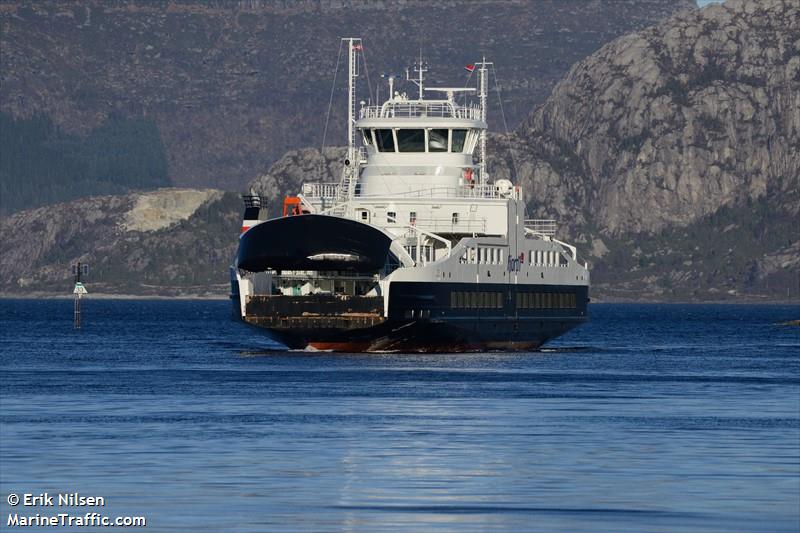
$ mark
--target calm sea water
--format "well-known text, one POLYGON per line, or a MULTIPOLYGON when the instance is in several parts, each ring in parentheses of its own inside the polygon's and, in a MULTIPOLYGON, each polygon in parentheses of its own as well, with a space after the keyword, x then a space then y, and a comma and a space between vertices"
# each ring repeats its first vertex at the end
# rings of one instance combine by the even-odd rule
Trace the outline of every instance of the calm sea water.
MULTIPOLYGON (((0 471, 2 527, 7 525, 9 493, 74 492, 105 497, 105 508, 74 508, 75 513, 146 516, 150 531, 554 531, 798 531, 800 527, 800 329, 776 324, 800 317, 799 306, 592 305, 592 321, 539 352, 522 354, 384 355, 342 355, 283 351, 249 328, 229 320, 228 302, 160 301, 88 301, 84 302, 84 330, 72 330, 72 301, 0 301, 0 471)), ((17 507, 14 512, 47 514, 47 509, 17 507)))

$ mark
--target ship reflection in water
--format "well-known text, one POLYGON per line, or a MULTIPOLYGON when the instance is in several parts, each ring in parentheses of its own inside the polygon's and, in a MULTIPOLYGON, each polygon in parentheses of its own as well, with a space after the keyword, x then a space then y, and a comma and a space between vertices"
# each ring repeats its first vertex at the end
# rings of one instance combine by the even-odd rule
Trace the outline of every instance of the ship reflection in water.
POLYGON ((72 330, 70 301, 0 301, 1 498, 10 492, 90 494, 105 497, 104 515, 146 515, 153 531, 509 531, 798 531, 800 467, 800 369, 798 329, 776 324, 797 316, 797 306, 670 306, 592 305, 593 320, 548 346, 548 351, 525 353, 407 354, 345 354, 281 350, 237 321, 221 321, 228 311, 228 302, 104 301, 86 300, 83 330, 72 330))

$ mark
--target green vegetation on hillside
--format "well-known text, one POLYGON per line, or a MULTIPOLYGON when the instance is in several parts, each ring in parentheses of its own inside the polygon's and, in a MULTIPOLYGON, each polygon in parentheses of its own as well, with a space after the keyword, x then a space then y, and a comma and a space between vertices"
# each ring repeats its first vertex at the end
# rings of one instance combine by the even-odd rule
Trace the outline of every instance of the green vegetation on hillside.
MULTIPOLYGON (((793 253, 791 246, 796 242, 797 210, 777 209, 766 196, 756 199, 747 199, 743 203, 727 205, 685 227, 673 226, 655 234, 629 234, 616 239, 604 238, 611 252, 593 265, 593 280, 606 297, 624 297, 628 294, 649 294, 656 300, 734 300, 743 297, 785 299, 797 299, 800 295, 800 280, 795 262, 788 260, 793 253)), ((786 193, 788 205, 799 205, 800 196, 796 190, 786 193)))
POLYGON ((26 208, 97 194, 118 194, 134 189, 146 189, 169 185, 166 152, 158 129, 152 121, 111 116, 100 126, 84 137, 64 133, 45 116, 37 116, 26 119, 16 119, 6 113, 0 113, 0 213, 7 213, 26 208))

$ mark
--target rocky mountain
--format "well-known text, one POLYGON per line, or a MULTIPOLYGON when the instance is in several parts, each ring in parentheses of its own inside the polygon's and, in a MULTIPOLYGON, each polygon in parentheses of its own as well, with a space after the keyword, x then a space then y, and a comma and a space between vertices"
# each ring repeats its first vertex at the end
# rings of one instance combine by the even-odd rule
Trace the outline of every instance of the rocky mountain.
MULTIPOLYGON (((172 185, 238 189, 290 149, 321 145, 340 36, 363 36, 367 62, 361 77, 363 95, 374 89, 382 72, 401 73, 422 49, 431 68, 432 82, 464 83, 463 65, 485 54, 495 61, 505 94, 506 115, 513 129, 544 98, 572 64, 616 37, 651 24, 675 12, 694 8, 694 0, 629 0, 565 2, 558 0, 522 1, 477 0, 472 2, 407 0, 402 2, 376 2, 360 0, 307 0, 295 2, 252 0, 227 1, 141 0, 80 0, 75 2, 4 0, 0 5, 0 111, 19 119, 45 115, 67 134, 88 135, 106 123, 110 115, 155 124, 165 147, 172 185)), ((346 94, 340 82, 335 93, 328 143, 341 143, 346 94)), ((338 79, 344 76, 343 55, 338 79)))
POLYGON ((227 268, 234 254, 241 221, 240 200, 237 195, 216 190, 161 189, 146 193, 94 197, 28 210, 0 219, 0 294, 69 294, 72 288, 70 268, 77 261, 90 264, 87 285, 91 293, 158 295, 225 296, 229 287, 227 268))
MULTIPOLYGON (((561 235, 579 245, 580 252, 590 260, 593 276, 592 294, 596 300, 800 300, 800 24, 796 0, 728 0, 723 4, 678 14, 657 25, 617 39, 573 66, 544 102, 510 135, 491 135, 489 168, 494 178, 514 177, 526 190, 529 216, 559 219, 561 235)), ((149 195, 95 198, 19 213, 0 222, 0 276, 4 293, 69 288, 68 264, 79 258, 101 267, 93 272, 100 290, 121 292, 186 293, 204 290, 227 292, 225 267, 232 256, 240 217, 239 200, 232 194, 206 191, 207 197, 187 196, 184 218, 144 224, 161 218, 145 214, 148 206, 164 204, 173 193, 164 192, 161 200, 141 200, 149 195)), ((295 192, 303 181, 338 181, 343 152, 340 148, 316 149, 291 150, 250 184, 253 189, 271 199, 270 210, 274 216, 284 193, 295 192)))
POLYGON ((733 0, 673 17, 668 22, 616 40, 572 68, 547 101, 525 123, 518 135, 528 148, 519 163, 539 165, 523 175, 533 184, 555 182, 549 189, 560 192, 563 200, 537 196, 542 204, 556 204, 562 217, 572 211, 590 211, 593 224, 612 234, 634 231, 657 231, 674 224, 685 225, 717 211, 720 207, 768 196, 776 201, 797 188, 800 148, 800 4, 790 0, 733 0), (579 189, 584 194, 571 194, 567 188, 579 189))
POLYGON ((597 285, 639 292, 648 288, 657 296, 690 295, 701 297, 755 293, 797 297, 800 272, 798 212, 800 201, 800 4, 791 0, 730 0, 701 10, 678 14, 665 22, 614 41, 575 66, 517 132, 517 141, 524 147, 516 161, 521 181, 531 193, 531 211, 539 215, 552 214, 567 222, 578 239, 585 240, 598 260, 597 285))

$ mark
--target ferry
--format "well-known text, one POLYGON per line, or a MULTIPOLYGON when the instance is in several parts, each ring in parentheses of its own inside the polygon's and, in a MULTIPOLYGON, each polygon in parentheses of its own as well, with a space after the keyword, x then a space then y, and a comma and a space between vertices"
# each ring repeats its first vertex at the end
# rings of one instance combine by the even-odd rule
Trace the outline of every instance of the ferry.
POLYGON ((507 179, 491 179, 486 165, 488 77, 491 64, 484 59, 466 67, 475 87, 425 87, 426 67, 421 61, 406 73, 404 82, 414 89, 412 95, 395 89, 396 77, 388 76, 388 98, 382 102, 357 102, 356 87, 363 44, 360 38, 342 39, 348 54, 348 145, 340 181, 332 183, 308 182, 294 195, 285 198, 281 216, 267 219, 264 197, 244 195, 245 210, 237 254, 230 272, 235 317, 264 330, 271 338, 292 349, 311 349, 348 352, 451 352, 497 350, 534 350, 586 321, 590 277, 587 263, 580 261, 575 246, 557 239, 555 220, 527 220, 524 190, 507 179))

